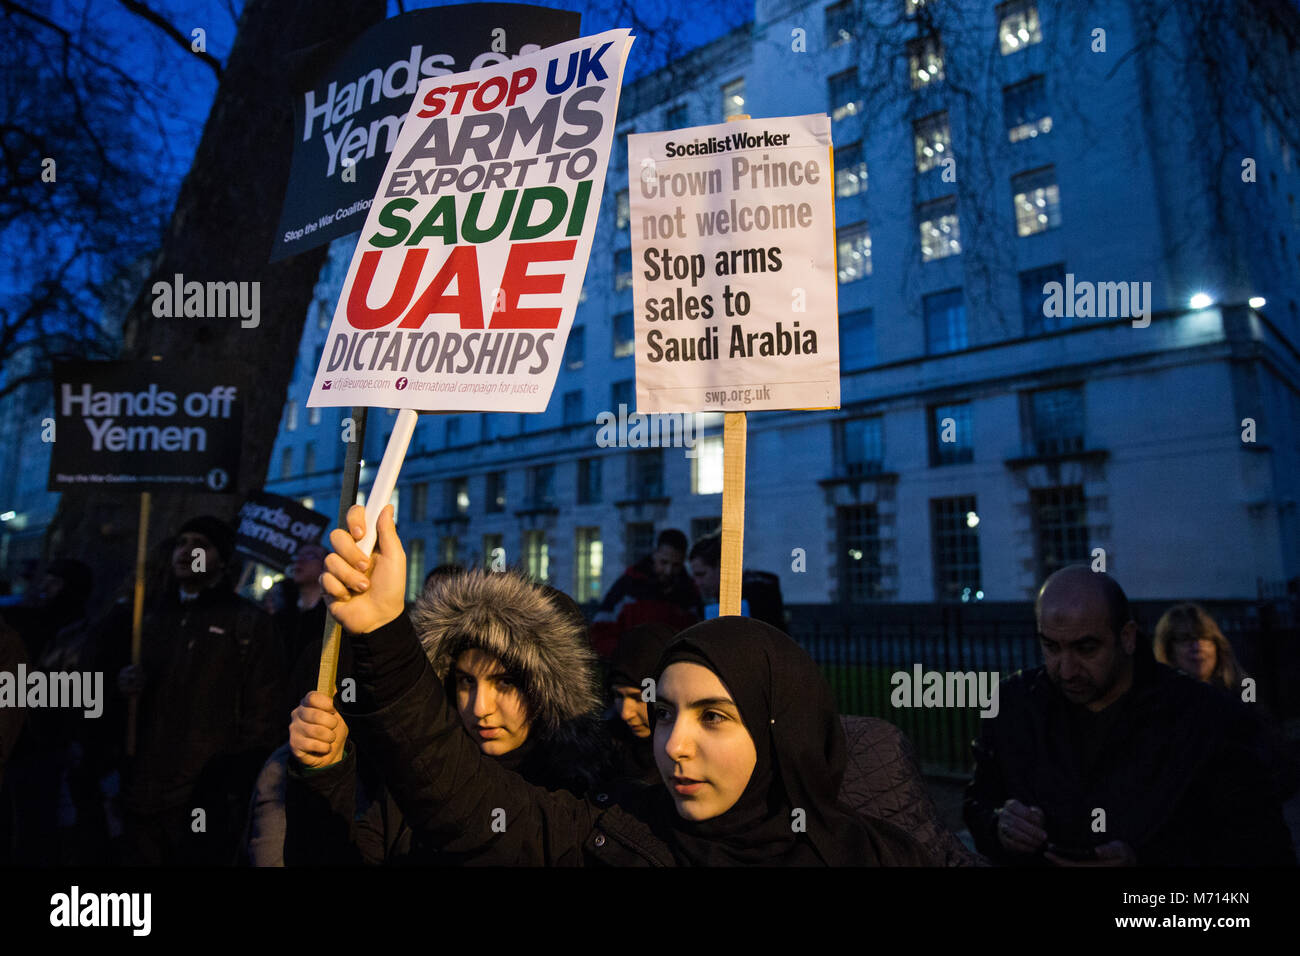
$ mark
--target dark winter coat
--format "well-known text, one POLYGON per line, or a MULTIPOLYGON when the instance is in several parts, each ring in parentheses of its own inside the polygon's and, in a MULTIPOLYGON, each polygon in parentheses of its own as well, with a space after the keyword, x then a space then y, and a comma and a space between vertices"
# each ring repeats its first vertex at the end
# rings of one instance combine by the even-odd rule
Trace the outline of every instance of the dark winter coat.
POLYGON ((283 652, 268 615, 227 589, 208 588, 191 601, 180 602, 173 590, 145 621, 142 642, 142 666, 146 683, 139 702, 136 758, 131 762, 123 790, 125 807, 138 815, 194 805, 196 791, 222 800, 237 801, 241 811, 257 773, 271 750, 283 740, 286 717, 283 711, 285 670, 283 652))
POLYGON ((1134 848, 1139 865, 1235 865, 1294 864, 1294 854, 1280 807, 1254 751, 1251 722, 1243 706, 1139 652, 1131 689, 1098 714, 1067 701, 1040 667, 1018 673, 1000 684, 998 716, 981 721, 982 733, 975 745, 976 771, 965 797, 964 817, 980 851, 997 862, 1045 864, 1043 859, 1007 855, 997 838, 995 810, 1011 799, 1043 809, 1048 840, 1063 848, 1084 848, 1119 840, 1134 848))
MULTIPOLYGON (((662 786, 629 789, 619 793, 599 790, 587 799, 534 787, 483 757, 465 733, 434 672, 419 651, 407 619, 403 615, 368 635, 351 637, 358 668, 358 705, 344 714, 362 748, 377 763, 411 827, 440 850, 474 862, 558 866, 605 865, 672 866, 672 801, 662 786)), ((925 865, 928 860, 909 836, 885 823, 873 824, 874 853, 881 860, 904 865, 925 865)))
POLYGON ((591 641, 601 659, 608 659, 613 653, 622 634, 641 624, 661 623, 679 631, 702 619, 703 610, 698 591, 689 575, 682 570, 666 589, 654 572, 653 556, 647 556, 624 572, 606 594, 593 618, 591 629, 591 641))

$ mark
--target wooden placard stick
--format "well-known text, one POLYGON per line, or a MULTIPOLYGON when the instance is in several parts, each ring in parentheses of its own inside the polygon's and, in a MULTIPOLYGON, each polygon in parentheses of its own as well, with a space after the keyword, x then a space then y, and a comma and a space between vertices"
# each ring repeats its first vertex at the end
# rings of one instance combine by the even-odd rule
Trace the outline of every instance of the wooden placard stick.
MULTIPOLYGON (((360 473, 360 458, 364 445, 368 409, 364 406, 353 406, 351 413, 353 430, 346 454, 343 479, 340 494, 336 527, 346 527, 347 512, 356 502, 360 473)), ((325 617, 321 660, 318 676, 318 691, 332 697, 336 691, 335 682, 341 639, 341 627, 328 613, 325 617)))
MULTIPOLYGON (((137 674, 141 665, 142 651, 142 631, 149 518, 151 503, 151 493, 143 490, 141 497, 136 556, 131 639, 131 663, 137 674)), ((128 700, 126 751, 128 757, 135 756, 139 697, 133 693, 128 700)))
MULTIPOLYGON (((390 500, 418 418, 418 412, 412 409, 403 409, 399 412, 366 503, 366 534, 357 544, 367 557, 372 553, 376 539, 376 526, 380 514, 390 500)), ((322 649, 321 665, 318 674, 317 690, 331 697, 334 696, 341 627, 334 621, 322 649)), ((339 527, 347 527, 346 520, 342 520, 339 527)))
MULTIPOLYGON (((726 412, 724 419, 724 482, 722 502, 721 555, 719 590, 719 616, 737 616, 741 615, 743 570, 747 417, 745 412, 726 412)), ((750 119, 749 114, 739 114, 726 117, 727 122, 750 119)))

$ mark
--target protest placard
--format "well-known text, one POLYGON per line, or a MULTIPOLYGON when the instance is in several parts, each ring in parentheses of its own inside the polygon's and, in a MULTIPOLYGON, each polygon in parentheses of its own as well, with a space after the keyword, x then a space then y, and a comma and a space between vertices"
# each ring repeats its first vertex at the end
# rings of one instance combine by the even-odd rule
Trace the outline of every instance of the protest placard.
POLYGON ((306 544, 321 544, 322 535, 331 522, 328 517, 304 506, 290 498, 263 491, 256 491, 249 494, 238 515, 236 534, 236 551, 249 559, 260 562, 272 568, 283 569, 289 565, 300 547, 306 544))
POLYGON ((600 205, 624 65, 632 41, 628 30, 615 30, 555 46, 504 65, 422 82, 400 134, 348 270, 308 403, 309 407, 359 404, 429 410, 543 411, 550 399, 577 304, 600 205))
POLYGON ((159 362, 74 362, 56 363, 54 370, 55 431, 48 488, 56 492, 81 487, 103 489, 235 492, 242 436, 243 405, 239 374, 234 369, 211 363, 179 369, 159 362))
POLYGON ((339 53, 332 47, 308 51, 298 66, 302 87, 294 102, 294 153, 271 261, 277 261, 361 229, 388 159, 421 80, 490 67, 579 36, 580 13, 523 4, 477 3, 410 11, 374 25, 339 53))
POLYGON ((629 136, 629 167, 637 410, 643 412, 746 411, 839 406, 839 369, 833 185, 829 118, 824 115, 745 120, 710 126, 629 136))

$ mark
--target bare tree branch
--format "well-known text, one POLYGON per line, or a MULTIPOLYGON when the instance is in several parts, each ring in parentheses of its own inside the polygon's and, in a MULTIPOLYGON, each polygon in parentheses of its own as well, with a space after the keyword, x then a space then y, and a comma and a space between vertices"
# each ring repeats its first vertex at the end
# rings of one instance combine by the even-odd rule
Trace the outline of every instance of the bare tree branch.
POLYGON ((139 0, 117 0, 121 5, 130 12, 153 24, 182 47, 185 51, 192 54, 211 67, 219 81, 222 74, 222 66, 219 60, 206 51, 194 51, 190 39, 160 14, 139 0))

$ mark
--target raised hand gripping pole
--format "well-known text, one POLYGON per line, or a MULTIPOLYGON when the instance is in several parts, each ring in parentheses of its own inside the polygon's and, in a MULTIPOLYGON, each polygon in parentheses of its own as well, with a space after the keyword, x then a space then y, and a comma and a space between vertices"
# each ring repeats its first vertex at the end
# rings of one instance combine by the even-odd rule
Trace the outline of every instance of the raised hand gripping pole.
MULTIPOLYGON (((366 520, 366 534, 357 544, 366 556, 371 556, 376 540, 378 518, 384 507, 389 503, 418 418, 418 413, 412 409, 403 409, 399 412, 365 506, 366 520)), ((317 687, 318 691, 332 698, 336 690, 335 682, 341 636, 341 626, 335 621, 323 645, 317 687)))

